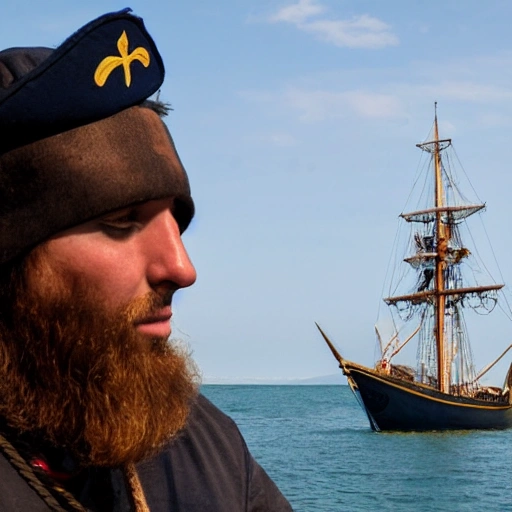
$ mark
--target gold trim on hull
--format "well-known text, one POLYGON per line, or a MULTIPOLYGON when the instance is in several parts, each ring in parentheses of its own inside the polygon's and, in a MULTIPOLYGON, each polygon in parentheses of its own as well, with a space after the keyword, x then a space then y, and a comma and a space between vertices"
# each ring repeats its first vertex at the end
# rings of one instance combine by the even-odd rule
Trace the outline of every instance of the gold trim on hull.
POLYGON ((347 369, 357 371, 364 373, 386 385, 402 390, 408 393, 413 394, 422 398, 449 405, 473 408, 489 410, 504 410, 511 409, 512 405, 508 404, 498 405, 486 405, 483 400, 475 399, 477 398, 445 394, 450 400, 439 398, 426 393, 441 393, 437 389, 418 383, 410 384, 416 387, 421 387, 425 389, 424 393, 417 391, 390 377, 384 376, 377 371, 350 361, 344 360, 344 364, 347 369), (460 402, 459 400, 473 401, 475 403, 470 403, 460 402))

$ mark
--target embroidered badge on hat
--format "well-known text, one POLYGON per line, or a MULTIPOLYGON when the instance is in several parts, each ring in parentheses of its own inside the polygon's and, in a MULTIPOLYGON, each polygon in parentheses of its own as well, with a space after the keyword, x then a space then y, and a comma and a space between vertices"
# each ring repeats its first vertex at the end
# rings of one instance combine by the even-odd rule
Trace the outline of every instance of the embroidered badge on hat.
POLYGON ((115 114, 146 99, 158 90, 164 80, 164 66, 155 44, 145 28, 142 19, 131 14, 129 8, 102 16, 84 26, 54 50, 43 48, 13 48, 0 52, 0 154, 29 143, 115 114))

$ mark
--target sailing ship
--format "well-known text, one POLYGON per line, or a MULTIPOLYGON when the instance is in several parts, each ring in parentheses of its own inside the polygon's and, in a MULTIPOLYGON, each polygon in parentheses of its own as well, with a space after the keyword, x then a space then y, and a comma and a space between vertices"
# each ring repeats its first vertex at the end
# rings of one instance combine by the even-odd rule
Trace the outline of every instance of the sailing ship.
POLYGON ((421 203, 422 208, 399 216, 412 228, 406 251, 399 264, 408 271, 393 274, 400 277, 399 285, 393 284, 384 301, 391 313, 390 334, 386 342, 376 328, 380 356, 373 369, 347 360, 343 358, 323 330, 316 324, 343 372, 375 431, 395 430, 412 431, 459 429, 502 429, 512 427, 512 364, 509 369, 502 387, 482 385, 481 379, 507 352, 512 345, 482 371, 476 373, 464 316, 469 308, 490 313, 494 308, 504 285, 496 283, 479 284, 474 281, 466 282, 464 269, 475 269, 469 262, 474 257, 462 240, 461 230, 470 216, 484 210, 485 204, 469 203, 460 191, 452 172, 451 160, 446 156, 453 148, 451 139, 439 139, 436 103, 432 137, 417 146, 427 154, 427 180, 423 184, 423 199, 426 191, 427 200, 421 203), (412 340, 416 340, 416 368, 395 363, 394 359, 412 340), (400 292, 400 284, 408 286, 405 291, 400 292), (407 332, 405 327, 413 323, 407 332))

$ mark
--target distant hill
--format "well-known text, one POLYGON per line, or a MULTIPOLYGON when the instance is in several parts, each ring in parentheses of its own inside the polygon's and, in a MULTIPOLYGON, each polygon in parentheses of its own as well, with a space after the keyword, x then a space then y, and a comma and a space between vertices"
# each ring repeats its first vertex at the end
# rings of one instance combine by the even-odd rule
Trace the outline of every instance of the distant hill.
POLYGON ((346 379, 341 372, 325 376, 316 377, 305 379, 297 380, 294 384, 317 385, 346 385, 347 383, 346 379))
POLYGON ((213 378, 203 377, 203 384, 210 385, 210 384, 223 385, 304 385, 347 385, 346 380, 340 371, 339 373, 330 375, 301 379, 257 379, 213 378))

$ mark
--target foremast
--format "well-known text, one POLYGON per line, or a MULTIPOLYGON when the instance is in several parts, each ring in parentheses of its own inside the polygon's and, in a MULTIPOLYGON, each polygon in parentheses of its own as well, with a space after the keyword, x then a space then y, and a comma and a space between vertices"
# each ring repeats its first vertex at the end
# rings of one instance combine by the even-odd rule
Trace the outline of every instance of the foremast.
POLYGON ((446 357, 445 322, 447 303, 447 297, 460 298, 469 294, 477 294, 502 288, 502 284, 483 286, 464 287, 447 285, 446 279, 448 266, 457 264, 470 253, 466 248, 453 249, 451 242, 452 236, 452 229, 455 223, 484 208, 485 204, 475 205, 448 205, 443 184, 443 168, 441 156, 441 152, 451 145, 451 139, 439 139, 437 115, 437 103, 435 103, 435 113, 433 135, 433 140, 418 144, 417 147, 431 154, 432 158, 434 178, 434 207, 400 215, 408 222, 434 223, 434 246, 418 250, 417 254, 405 260, 412 265, 426 262, 433 267, 433 286, 410 294, 385 298, 384 301, 389 305, 395 305, 399 302, 406 302, 414 304, 429 302, 434 305, 434 333, 437 367, 437 389, 444 393, 449 393, 451 380, 450 363, 446 357))

